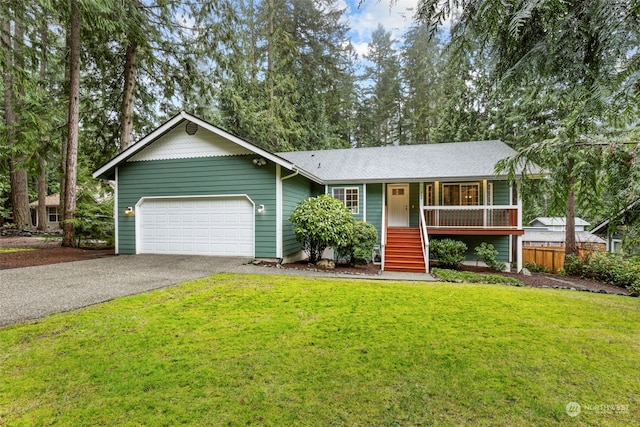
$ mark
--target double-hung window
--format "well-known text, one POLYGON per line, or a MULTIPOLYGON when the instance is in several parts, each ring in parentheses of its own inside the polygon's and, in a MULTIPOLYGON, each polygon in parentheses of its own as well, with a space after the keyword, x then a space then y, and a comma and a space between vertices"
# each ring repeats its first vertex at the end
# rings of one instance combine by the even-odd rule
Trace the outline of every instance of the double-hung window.
POLYGON ((49 207, 47 208, 48 212, 48 222, 52 223, 53 222, 59 222, 60 218, 59 217, 58 207, 49 207))
POLYGON ((332 189, 332 196, 337 199, 344 203, 346 207, 350 209, 353 214, 359 214, 359 189, 356 187, 336 187, 332 189))

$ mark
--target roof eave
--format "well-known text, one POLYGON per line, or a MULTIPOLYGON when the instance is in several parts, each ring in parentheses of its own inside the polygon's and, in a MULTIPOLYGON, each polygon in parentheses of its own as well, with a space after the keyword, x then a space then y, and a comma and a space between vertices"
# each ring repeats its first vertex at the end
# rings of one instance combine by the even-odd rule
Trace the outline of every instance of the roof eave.
MULTIPOLYGON (((478 175, 474 176, 462 176, 440 177, 412 177, 390 178, 345 179, 324 179, 324 183, 328 185, 351 183, 358 184, 389 183, 408 183, 431 182, 463 182, 489 180, 499 180, 503 181, 508 179, 506 175, 478 175)), ((517 180, 522 177, 518 174, 516 177, 517 180)))

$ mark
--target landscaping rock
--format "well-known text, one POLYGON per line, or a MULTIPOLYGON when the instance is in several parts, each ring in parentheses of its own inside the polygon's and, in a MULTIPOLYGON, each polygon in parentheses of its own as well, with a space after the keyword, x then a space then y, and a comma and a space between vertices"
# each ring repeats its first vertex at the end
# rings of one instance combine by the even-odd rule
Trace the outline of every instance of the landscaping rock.
POLYGON ((520 274, 524 275, 525 276, 530 276, 532 275, 530 271, 525 267, 524 266, 520 272, 520 274))
POLYGON ((335 269, 335 263, 333 260, 329 259, 322 259, 316 263, 316 267, 326 269, 335 269))

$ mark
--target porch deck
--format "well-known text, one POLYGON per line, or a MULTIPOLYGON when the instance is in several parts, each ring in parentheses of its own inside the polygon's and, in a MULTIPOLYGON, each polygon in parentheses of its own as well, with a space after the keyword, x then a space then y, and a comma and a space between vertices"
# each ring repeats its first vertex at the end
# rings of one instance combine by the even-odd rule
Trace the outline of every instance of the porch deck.
POLYGON ((482 205, 480 206, 425 206, 424 211, 425 224, 429 235, 522 235, 525 231, 518 228, 518 206, 502 206, 482 205))

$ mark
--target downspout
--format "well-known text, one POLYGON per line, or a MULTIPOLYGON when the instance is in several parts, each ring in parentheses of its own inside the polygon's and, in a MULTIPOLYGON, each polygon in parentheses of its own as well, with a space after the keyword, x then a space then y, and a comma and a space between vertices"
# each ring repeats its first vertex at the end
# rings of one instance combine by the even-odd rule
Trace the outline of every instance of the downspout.
POLYGON ((281 177, 280 180, 281 182, 290 178, 292 178, 298 175, 299 174, 299 170, 296 170, 295 172, 291 174, 284 177, 281 177))
POLYGON ((277 173, 279 180, 277 193, 277 211, 276 226, 277 234, 276 238, 277 242, 276 255, 278 259, 278 264, 282 264, 284 260, 283 247, 283 241, 282 243, 283 235, 282 226, 283 220, 282 216, 283 207, 283 203, 282 199, 283 195, 282 182, 286 180, 294 177, 299 174, 299 170, 295 170, 295 172, 291 174, 284 177, 279 176, 280 174, 280 168, 278 165, 277 173))

